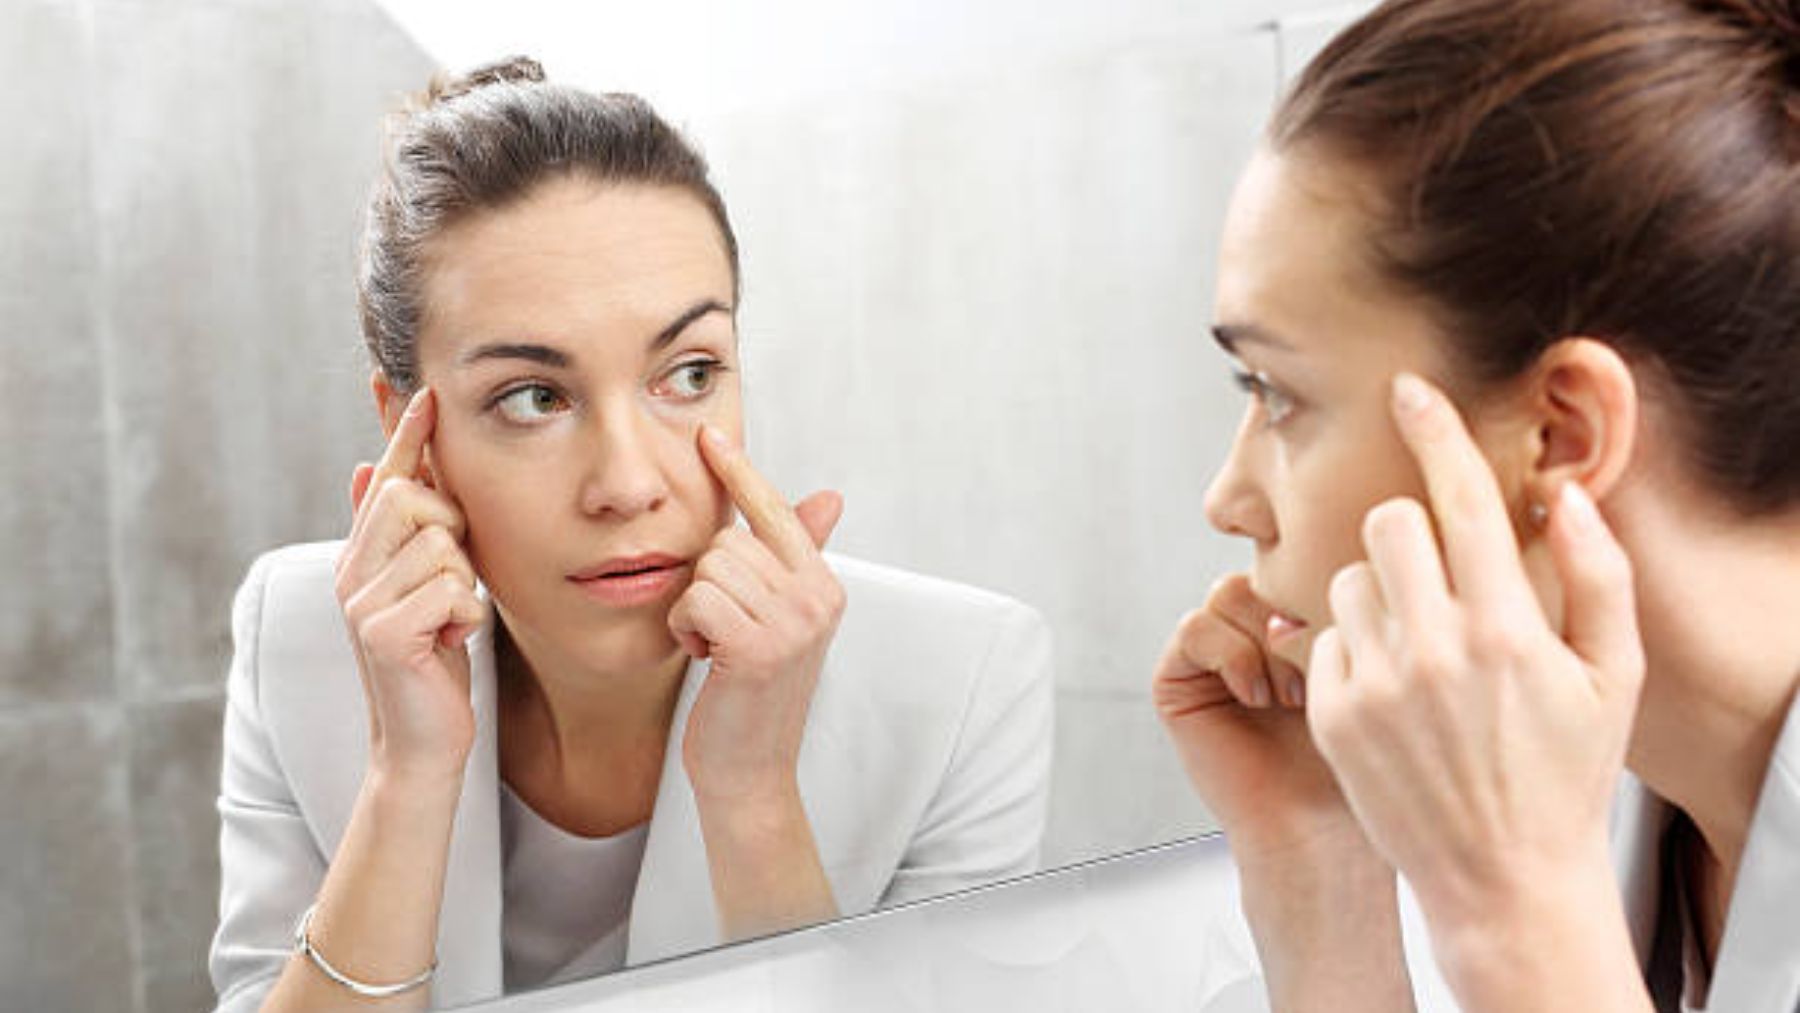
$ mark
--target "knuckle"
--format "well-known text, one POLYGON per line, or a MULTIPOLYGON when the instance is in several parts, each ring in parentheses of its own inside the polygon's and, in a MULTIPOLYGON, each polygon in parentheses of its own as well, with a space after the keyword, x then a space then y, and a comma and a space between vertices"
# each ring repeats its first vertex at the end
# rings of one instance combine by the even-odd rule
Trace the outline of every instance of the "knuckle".
POLYGON ((427 550, 435 557, 447 557, 456 552, 458 547, 455 539, 447 528, 439 524, 429 524, 422 529, 419 536, 424 539, 427 550))
POLYGON ((1455 666, 1452 655, 1442 642, 1434 638, 1411 638, 1403 644, 1393 665, 1402 682, 1431 682, 1451 674, 1455 666))
POLYGON ((1518 657, 1521 652, 1519 638, 1507 624, 1493 619, 1482 619, 1469 624, 1465 634, 1468 656, 1482 660, 1484 665, 1503 662, 1518 657))
POLYGON ((1176 631, 1177 639, 1183 641, 1190 640, 1211 628, 1218 622, 1217 616, 1209 609, 1203 607, 1190 610, 1182 616, 1177 625, 1176 631))

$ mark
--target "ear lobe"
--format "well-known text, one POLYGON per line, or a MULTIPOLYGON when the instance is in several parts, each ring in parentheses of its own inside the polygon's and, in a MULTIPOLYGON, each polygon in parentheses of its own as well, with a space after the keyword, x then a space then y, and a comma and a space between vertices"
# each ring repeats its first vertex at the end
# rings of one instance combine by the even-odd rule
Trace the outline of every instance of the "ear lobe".
POLYGON ((1619 481, 1633 454, 1637 430, 1638 392, 1635 376, 1625 359, 1611 346, 1590 338, 1568 338, 1558 342, 1541 355, 1536 371, 1539 449, 1532 467, 1533 494, 1538 502, 1548 504, 1566 481, 1578 481, 1594 500, 1602 500, 1619 481))

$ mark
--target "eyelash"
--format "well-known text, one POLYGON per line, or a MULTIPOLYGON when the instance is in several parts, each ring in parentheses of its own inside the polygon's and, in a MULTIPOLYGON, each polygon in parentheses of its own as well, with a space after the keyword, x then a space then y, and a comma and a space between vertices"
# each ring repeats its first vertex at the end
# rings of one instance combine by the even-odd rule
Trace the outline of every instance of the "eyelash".
POLYGON ((1267 417, 1267 424, 1271 426, 1278 425, 1292 415, 1295 408, 1294 400, 1277 386, 1264 374, 1234 368, 1231 374, 1237 386, 1261 404, 1267 417))
MULTIPOLYGON (((700 400, 712 392, 719 375, 729 371, 729 367, 719 359, 708 357, 684 361, 675 365, 659 376, 653 385, 653 390, 660 390, 674 377, 685 371, 700 369, 704 371, 707 379, 704 389, 693 395, 676 395, 677 400, 691 403, 700 400)), ((504 422, 520 426, 531 426, 534 422, 521 422, 507 417, 500 407, 509 399, 526 391, 544 391, 556 398, 560 406, 566 406, 571 399, 553 384, 538 380, 533 380, 510 385, 493 394, 484 405, 484 410, 499 415, 504 422)))

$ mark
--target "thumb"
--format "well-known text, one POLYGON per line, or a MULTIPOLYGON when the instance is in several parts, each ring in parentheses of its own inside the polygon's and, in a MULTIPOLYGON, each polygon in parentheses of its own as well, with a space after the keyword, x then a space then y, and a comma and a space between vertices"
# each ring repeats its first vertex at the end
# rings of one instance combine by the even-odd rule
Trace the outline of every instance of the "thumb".
POLYGON ((810 495, 796 505, 794 511, 811 538, 816 548, 823 549, 841 517, 844 509, 843 496, 834 490, 823 490, 810 495))
POLYGON ((1607 526, 1589 495, 1576 481, 1565 482, 1549 525, 1552 556, 1565 593, 1565 640, 1575 652, 1597 670, 1602 689, 1637 686, 1644 669, 1643 648, 1638 630, 1630 560, 1607 526))

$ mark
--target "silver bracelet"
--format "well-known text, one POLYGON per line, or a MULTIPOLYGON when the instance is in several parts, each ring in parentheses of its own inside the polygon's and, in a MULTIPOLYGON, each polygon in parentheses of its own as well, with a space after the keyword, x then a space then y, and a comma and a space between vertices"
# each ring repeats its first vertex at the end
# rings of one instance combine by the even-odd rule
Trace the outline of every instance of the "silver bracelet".
POLYGON ((312 944, 309 937, 310 924, 317 907, 316 901, 303 912, 296 926, 294 942, 295 952, 304 954, 326 976, 360 996, 371 998, 387 998, 418 988, 431 980, 437 968, 436 959, 421 973, 405 981, 392 984, 376 985, 358 981, 335 969, 312 944))

